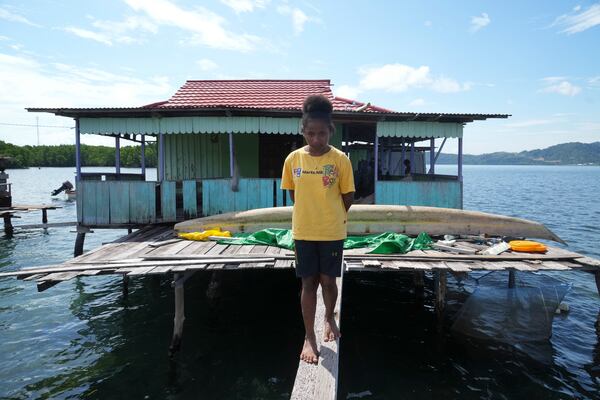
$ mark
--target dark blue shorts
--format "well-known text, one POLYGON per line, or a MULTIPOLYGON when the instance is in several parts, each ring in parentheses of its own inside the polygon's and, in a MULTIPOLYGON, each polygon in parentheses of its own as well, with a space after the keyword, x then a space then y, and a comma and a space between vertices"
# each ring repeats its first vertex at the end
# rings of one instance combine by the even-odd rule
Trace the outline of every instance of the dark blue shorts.
POLYGON ((296 276, 303 278, 323 274, 333 277, 340 277, 342 264, 343 246, 344 240, 328 241, 315 241, 295 240, 295 260, 296 276))

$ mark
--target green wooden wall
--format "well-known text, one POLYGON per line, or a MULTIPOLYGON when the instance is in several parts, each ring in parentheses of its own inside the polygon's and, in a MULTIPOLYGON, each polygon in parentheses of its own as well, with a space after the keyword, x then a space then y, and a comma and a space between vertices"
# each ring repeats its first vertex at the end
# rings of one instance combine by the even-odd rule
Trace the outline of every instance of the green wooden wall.
MULTIPOLYGON (((165 149, 165 180, 180 180, 214 178, 224 178, 230 176, 229 156, 229 139, 227 134, 208 135, 204 134, 196 134, 192 135, 164 135, 165 149)), ((242 177, 258 177, 258 135, 252 134, 234 134, 234 147, 240 173, 242 177)))

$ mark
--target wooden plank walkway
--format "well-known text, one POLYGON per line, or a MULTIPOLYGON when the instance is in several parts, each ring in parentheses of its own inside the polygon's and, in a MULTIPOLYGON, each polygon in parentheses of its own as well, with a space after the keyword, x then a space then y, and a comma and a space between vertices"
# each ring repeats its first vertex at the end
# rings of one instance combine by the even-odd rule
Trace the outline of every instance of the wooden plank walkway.
MULTIPOLYGON (((291 400, 328 400, 337 398, 339 365, 339 347, 341 338, 331 342, 323 342, 324 329, 325 309, 322 297, 322 290, 320 285, 317 294, 317 307, 315 317, 315 333, 320 354, 319 359, 319 363, 316 365, 300 361, 297 372, 291 397, 291 400)), ((335 308, 334 315, 337 323, 340 328, 341 316, 341 310, 342 288, 343 276, 335 281, 338 287, 338 296, 335 308)))
MULTIPOLYGON (((61 264, 30 268, 0 273, 0 277, 14 276, 23 280, 36 282, 39 291, 45 290, 57 284, 74 278, 108 274, 123 275, 125 296, 129 279, 145 276, 167 275, 173 279, 175 298, 175 321, 170 353, 178 351, 183 331, 184 313, 184 282, 196 272, 202 270, 210 271, 228 269, 267 269, 294 268, 294 254, 289 250, 263 245, 232 245, 184 240, 177 238, 171 226, 148 225, 128 235, 113 241, 61 264)), ((559 248, 550 247, 546 254, 515 253, 505 252, 499 255, 481 255, 468 250, 459 253, 436 250, 414 251, 401 255, 380 255, 366 254, 369 249, 344 250, 344 273, 374 271, 391 273, 398 272, 409 272, 415 274, 415 285, 422 285, 424 271, 432 271, 435 281, 436 311, 443 311, 447 272, 464 275, 472 271, 509 271, 508 284, 514 283, 514 272, 561 271, 578 270, 593 273, 600 294, 600 261, 559 248)), ((300 361, 291 399, 335 399, 337 395, 339 352, 339 341, 323 343, 324 307, 320 288, 315 326, 321 356, 318 365, 310 365, 300 361)), ((338 279, 339 296, 336 306, 336 321, 340 324, 343 279, 338 279)), ((461 242, 462 247, 479 251, 488 247, 473 243, 461 242)))
MULTIPOLYGON (((116 274, 136 277, 148 275, 181 273, 190 270, 246 269, 251 268, 293 268, 293 252, 275 247, 258 245, 228 245, 211 242, 188 241, 177 238, 171 226, 161 226, 149 225, 121 238, 61 264, 0 273, 0 276, 15 276, 23 279, 36 275, 40 291, 50 287, 49 282, 59 283, 80 276, 88 276, 98 274, 116 274), (52 275, 66 272, 70 274, 52 275)), ((375 271, 385 272, 402 271, 447 271, 453 273, 465 273, 478 270, 496 271, 500 270, 519 271, 562 271, 578 269, 596 273, 600 270, 600 261, 558 248, 550 247, 546 254, 512 253, 506 252, 498 255, 457 254, 435 250, 413 251, 403 255, 380 255, 366 254, 367 249, 344 250, 347 272, 375 271)), ((482 246, 470 243, 465 244, 474 248, 482 246)))

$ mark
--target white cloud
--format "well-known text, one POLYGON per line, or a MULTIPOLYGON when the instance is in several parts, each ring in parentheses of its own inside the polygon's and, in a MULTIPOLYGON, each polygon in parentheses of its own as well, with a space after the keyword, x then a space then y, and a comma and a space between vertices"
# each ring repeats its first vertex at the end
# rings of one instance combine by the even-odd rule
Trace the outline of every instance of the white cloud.
POLYGON ((110 38, 106 35, 101 33, 95 32, 88 30, 75 27, 67 27, 63 30, 70 33, 82 38, 88 39, 111 46, 112 46, 112 42, 110 38))
POLYGON ((468 82, 462 84, 455 80, 449 78, 441 77, 434 80, 431 85, 431 89, 438 92, 443 93, 452 93, 464 91, 467 91, 471 89, 472 84, 468 82))
POLYGON ((201 59, 196 62, 200 69, 204 71, 209 71, 218 68, 218 64, 213 61, 209 59, 201 59))
POLYGON ((596 26, 600 24, 600 3, 591 5, 588 9, 580 12, 582 7, 578 6, 573 9, 573 13, 568 14, 564 14, 556 18, 552 25, 553 26, 559 26, 565 28, 559 32, 570 35, 581 32, 596 26))
MULTIPOLYGON (((168 98, 173 90, 167 78, 161 77, 141 79, 92 68, 85 68, 64 64, 45 64, 32 57, 14 56, 0 53, 0 85, 3 89, 0 93, 0 121, 14 123, 30 123, 36 116, 25 111, 24 107, 100 107, 139 106, 168 98)), ((17 144, 35 144, 35 132, 31 129, 0 126, 0 137, 4 140, 17 144)), ((66 143, 72 140, 72 131, 68 131, 62 136, 52 130, 54 136, 44 139, 44 144, 66 143)), ((44 119, 53 120, 49 125, 69 125, 71 121, 48 116, 48 114, 40 114, 44 119)))
POLYGON ((484 27, 490 24, 491 20, 486 12, 481 14, 483 15, 479 16, 475 16, 471 17, 471 25, 469 30, 473 33, 478 31, 484 27))
POLYGON ((557 121, 551 120, 545 120, 536 119, 532 120, 527 120, 519 122, 506 123, 505 125, 506 127, 515 128, 522 128, 536 126, 546 125, 555 123, 557 121))
POLYGON ((569 78, 565 77, 566 76, 555 76, 553 77, 548 77, 542 78, 542 82, 543 81, 549 84, 552 83, 563 81, 569 78))
POLYGON ((232 9, 237 13, 250 12, 254 11, 254 9, 263 8, 271 1, 269 0, 219 0, 224 4, 232 9))
POLYGON ((470 83, 460 83, 453 79, 444 77, 435 77, 430 74, 430 68, 427 66, 413 67, 401 64, 388 64, 378 67, 366 67, 360 68, 358 72, 361 77, 359 87, 363 90, 382 90, 392 92, 403 92, 412 88, 424 88, 443 93, 449 93, 469 90, 472 87, 470 83))
POLYGON ((600 86, 600 76, 596 76, 589 79, 588 82, 591 86, 600 86))
MULTIPOLYGON (((158 33, 157 26, 145 18, 136 16, 131 16, 122 21, 108 21, 96 20, 91 24, 99 31, 93 31, 76 27, 68 27, 63 29, 82 38, 93 40, 110 46, 115 42, 128 44, 137 43, 142 43, 142 39, 129 36, 130 31, 138 35, 142 32, 158 33)), ((88 17, 92 19, 93 17, 88 17)))
POLYGON ((542 92, 551 93, 555 93, 567 96, 575 96, 581 92, 581 88, 565 80, 558 82, 554 81, 542 90, 542 92))
POLYGON ((41 26, 30 21, 26 18, 20 15, 14 13, 3 7, 0 7, 0 19, 3 19, 8 21, 21 23, 36 27, 41 27, 41 26))
POLYGON ((0 36, 0 41, 5 41, 10 40, 8 37, 4 36, 0 36))
POLYGON ((167 0, 124 0, 132 9, 139 12, 143 12, 156 24, 176 27, 193 34, 188 43, 202 45, 215 48, 239 51, 249 51, 254 49, 261 39, 254 35, 233 33, 225 28, 227 21, 222 17, 201 6, 196 6, 193 11, 186 10, 167 0))
POLYGON ((350 99, 356 99, 362 91, 359 88, 348 85, 341 85, 338 87, 334 87, 334 95, 336 96, 345 98, 350 99))
POLYGON ((318 21, 316 18, 310 17, 304 13, 301 9, 297 8, 293 8, 286 4, 280 5, 277 9, 280 14, 285 15, 290 15, 292 19, 293 30, 295 35, 298 35, 303 32, 305 23, 311 21, 318 21))
POLYGON ((366 90, 382 89, 387 91, 398 92, 405 91, 411 87, 420 87, 428 85, 431 81, 429 74, 429 67, 423 66, 416 68, 400 64, 387 64, 380 67, 359 68, 359 74, 363 76, 360 82, 360 87, 366 90))
POLYGON ((427 104, 425 100, 421 98, 419 98, 412 101, 408 104, 411 107, 421 107, 426 105, 427 104))
POLYGON ((582 6, 578 5, 574 7, 573 10, 574 11, 576 12, 580 10, 582 8, 580 7, 582 6))

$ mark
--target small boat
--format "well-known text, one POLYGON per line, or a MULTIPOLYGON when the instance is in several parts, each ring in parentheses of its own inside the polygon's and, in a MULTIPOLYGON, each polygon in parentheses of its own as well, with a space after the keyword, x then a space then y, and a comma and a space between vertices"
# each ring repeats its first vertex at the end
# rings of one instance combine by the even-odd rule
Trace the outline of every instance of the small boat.
MULTIPOLYGON (((518 237, 545 239, 565 243, 562 239, 540 223, 523 219, 467 210, 418 206, 378 205, 352 205, 348 215, 348 235, 355 235, 388 232, 393 232, 414 235, 425 232, 431 235, 478 235, 518 237)), ((200 218, 182 222, 175 225, 175 230, 181 232, 194 232, 218 228, 232 233, 253 232, 268 228, 291 229, 292 207, 274 207, 227 213, 200 218)))
POLYGON ((65 192, 67 199, 67 200, 72 201, 76 200, 76 192, 73 188, 73 190, 66 190, 65 192))
POLYGON ((71 182, 67 181, 64 181, 60 187, 52 191, 50 195, 55 196, 59 194, 64 191, 65 194, 67 199, 71 201, 76 199, 76 192, 71 182))

